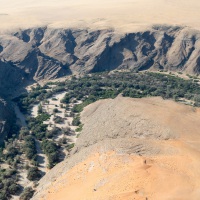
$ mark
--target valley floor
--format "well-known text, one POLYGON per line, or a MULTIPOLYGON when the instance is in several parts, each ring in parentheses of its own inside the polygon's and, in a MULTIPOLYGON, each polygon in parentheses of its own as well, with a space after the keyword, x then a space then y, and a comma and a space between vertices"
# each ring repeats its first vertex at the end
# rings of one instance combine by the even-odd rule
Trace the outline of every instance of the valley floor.
MULTIPOLYGON (((70 103, 68 111, 67 112, 65 108, 66 104, 64 103, 61 104, 61 100, 65 97, 66 92, 56 93, 50 98, 46 99, 40 103, 33 106, 30 113, 26 115, 22 113, 17 105, 15 105, 15 111, 17 118, 17 124, 23 127, 28 127, 26 120, 30 117, 37 118, 39 115, 38 108, 41 104, 43 112, 47 113, 52 116, 47 120, 42 123, 48 125, 47 130, 51 131, 56 128, 60 130, 69 128, 73 133, 66 135, 60 131, 57 134, 53 135, 53 141, 61 146, 60 153, 60 159, 63 160, 69 154, 69 150, 65 149, 67 148, 59 142, 64 138, 66 139, 68 145, 74 145, 76 142, 79 133, 75 131, 79 126, 72 126, 73 117, 68 117, 74 105, 82 103, 81 101, 74 103, 70 103), (54 121, 55 115, 60 117, 65 120, 61 123, 57 123, 54 121), (58 112, 54 113, 54 109, 58 109, 58 112)), ((35 137, 35 143, 37 152, 37 156, 38 168, 43 176, 49 172, 48 163, 48 159, 41 147, 41 142, 35 137)), ((23 168, 28 164, 31 165, 30 161, 26 158, 24 154, 21 157, 21 163, 18 167, 19 175, 19 180, 18 184, 23 187, 34 187, 34 182, 27 179, 27 170, 23 168)), ((13 196, 13 200, 19 199, 19 196, 13 196)), ((23 143, 19 141, 19 143, 23 143)), ((52 89, 47 89, 50 90, 52 89)))

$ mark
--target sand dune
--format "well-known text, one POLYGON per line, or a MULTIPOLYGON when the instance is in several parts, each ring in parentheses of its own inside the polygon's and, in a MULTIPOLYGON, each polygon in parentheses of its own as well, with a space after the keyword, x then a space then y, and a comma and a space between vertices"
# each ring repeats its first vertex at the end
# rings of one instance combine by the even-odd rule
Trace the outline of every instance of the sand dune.
POLYGON ((153 24, 164 24, 189 26, 195 28, 200 29, 199 21, 200 13, 200 1, 194 0, 186 1, 188 0, 103 0, 99 1, 85 0, 61 0, 57 1, 53 0, 45 0, 41 1, 37 0, 33 1, 17 0, 19 1, 11 0, 0 0, 0 24, 1 30, 5 29, 46 25, 57 27, 80 27, 105 28, 112 27, 118 30, 127 32, 142 29, 153 24))

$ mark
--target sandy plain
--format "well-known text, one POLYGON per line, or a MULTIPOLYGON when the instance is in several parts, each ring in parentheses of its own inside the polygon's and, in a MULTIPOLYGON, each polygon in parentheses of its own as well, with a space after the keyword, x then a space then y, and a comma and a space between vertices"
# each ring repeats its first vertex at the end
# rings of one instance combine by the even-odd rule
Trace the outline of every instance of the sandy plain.
POLYGON ((118 31, 129 32, 144 29, 147 27, 157 24, 177 25, 188 26, 193 28, 200 29, 199 21, 200 15, 200 1, 194 0, 186 1, 188 0, 103 0, 99 1, 95 0, 61 0, 57 1, 53 0, 45 0, 41 1, 37 0, 34 1, 30 0, 0 0, 0 27, 1 31, 10 30, 17 28, 27 28, 37 26, 42 26, 47 25, 51 27, 68 27, 91 28, 98 29, 113 28, 118 31))

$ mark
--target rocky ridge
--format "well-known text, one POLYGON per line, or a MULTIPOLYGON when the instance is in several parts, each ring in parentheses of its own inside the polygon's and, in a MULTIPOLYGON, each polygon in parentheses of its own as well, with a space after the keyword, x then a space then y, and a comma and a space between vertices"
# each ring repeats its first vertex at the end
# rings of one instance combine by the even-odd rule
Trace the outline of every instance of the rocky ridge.
POLYGON ((1 69, 5 64, 7 69, 13 69, 21 74, 25 79, 38 81, 45 79, 52 79, 71 74, 80 74, 92 72, 98 72, 108 70, 123 69, 146 70, 150 69, 161 70, 182 71, 187 73, 196 74, 200 74, 200 59, 199 55, 200 47, 200 32, 188 28, 180 27, 154 26, 153 28, 142 32, 138 32, 123 34, 118 34, 112 30, 58 29, 49 28, 45 27, 22 30, 10 33, 0 35, 0 47, 1 69))
POLYGON ((142 70, 161 70, 180 71, 186 73, 198 75, 200 72, 200 32, 186 27, 160 26, 155 26, 150 29, 142 32, 124 33, 119 34, 112 30, 72 29, 58 29, 46 27, 33 28, 0 34, 0 95, 8 99, 18 94, 26 86, 34 82, 53 79, 73 74, 81 74, 119 69, 142 70))

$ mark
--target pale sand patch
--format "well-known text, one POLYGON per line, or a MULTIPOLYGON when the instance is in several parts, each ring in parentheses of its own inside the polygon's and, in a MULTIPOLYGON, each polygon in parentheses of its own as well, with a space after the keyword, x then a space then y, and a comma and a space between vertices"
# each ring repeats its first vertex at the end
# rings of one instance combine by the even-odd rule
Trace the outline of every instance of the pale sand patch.
MULTIPOLYGON (((67 92, 63 92, 56 94, 52 97, 46 100, 50 103, 43 103, 41 102, 43 110, 51 115, 50 119, 43 123, 48 125, 48 130, 52 130, 54 126, 59 128, 62 129, 69 127, 71 128, 71 130, 75 131, 78 127, 72 125, 73 117, 66 117, 65 115, 70 113, 70 111, 66 111, 65 108, 66 104, 63 104, 64 107, 62 108, 59 106, 62 104, 61 101, 64 97, 66 93, 67 92), (55 123, 53 119, 54 119, 54 115, 62 117, 64 120, 64 122, 60 124, 59 123, 55 123), (53 111, 56 107, 59 111, 58 113, 54 113, 53 111)), ((55 139, 57 142, 64 137, 66 137, 68 140, 70 144, 75 143, 76 143, 78 133, 76 132, 72 135, 66 136, 63 134, 58 134, 55 139)), ((38 108, 39 104, 35 105, 34 105, 31 110, 31 116, 36 117, 38 116, 38 108)), ((83 102, 81 101, 77 101, 77 103, 70 103, 69 106, 71 109, 76 104, 80 104, 83 102)))
POLYGON ((45 0, 41 1, 37 0, 33 1, 18 0, 17 2, 14 0, 0 0, 1 7, 0 12, 0 24, 1 30, 37 26, 48 25, 54 27, 88 27, 98 29, 110 28, 112 27, 119 31, 128 32, 143 29, 154 24, 164 24, 188 26, 195 28, 200 29, 199 21, 200 15, 200 1, 196 0, 136 0, 103 0, 99 1, 87 0, 61 0, 57 1, 51 0, 45 0))
POLYGON ((37 104, 33 106, 31 110, 31 116, 33 117, 37 117, 38 115, 38 106, 40 105, 37 104))

